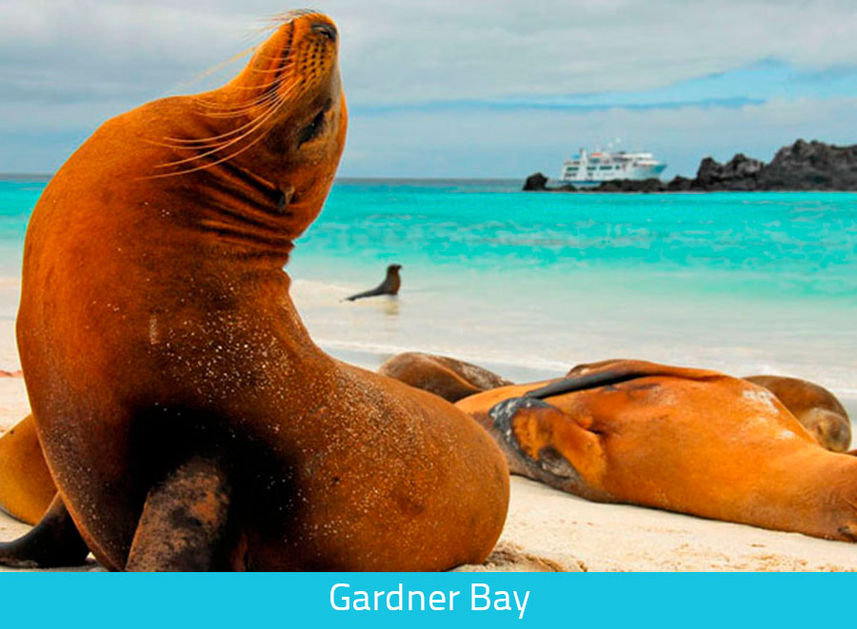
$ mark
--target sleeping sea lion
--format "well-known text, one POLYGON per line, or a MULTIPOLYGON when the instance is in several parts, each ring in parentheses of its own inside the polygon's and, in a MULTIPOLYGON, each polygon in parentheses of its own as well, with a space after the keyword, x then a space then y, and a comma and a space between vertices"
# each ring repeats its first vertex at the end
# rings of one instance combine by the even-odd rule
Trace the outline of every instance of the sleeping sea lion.
MULTIPOLYGON (((770 390, 823 447, 836 452, 843 452, 847 450, 851 440, 851 424, 846 411, 834 394, 818 384, 799 379, 779 376, 758 375, 743 378, 770 390)), ((392 357, 379 367, 378 372, 440 396, 449 401, 454 402, 473 394, 513 383, 482 367, 444 356, 410 352, 406 352, 392 357)), ((581 375, 587 371, 623 361, 615 359, 573 367, 566 376, 581 375)))
POLYGON ((817 384, 797 378, 765 375, 746 376, 744 379, 764 387, 773 393, 790 411, 823 447, 836 452, 846 452, 851 444, 851 423, 846 410, 831 392, 817 384))
POLYGON ((770 391, 750 382, 711 371, 673 367, 638 361, 609 361, 598 366, 583 366, 571 377, 494 389, 465 398, 455 404, 486 427, 505 451, 511 471, 594 501, 630 503, 763 527, 846 541, 857 541, 857 458, 824 450, 770 391))
MULTIPOLYGON (((763 387, 773 393, 777 398, 821 446, 835 452, 846 452, 851 441, 851 426, 849 417, 845 409, 833 393, 820 385, 801 379, 783 376, 763 375, 746 376, 743 379, 763 387)), ((590 371, 625 362, 622 358, 574 366, 566 376, 582 375, 590 371)))
POLYGON ((326 16, 310 11, 288 13, 240 74, 224 87, 207 93, 155 101, 104 123, 69 159, 50 182, 34 210, 26 235, 21 302, 17 323, 18 346, 38 436, 58 494, 39 526, 19 541, 0 545, 0 562, 19 565, 32 560, 44 566, 72 547, 77 531, 86 543, 71 554, 90 551, 109 569, 185 570, 189 569, 436 570, 484 560, 500 535, 508 503, 508 472, 502 454, 486 432, 465 414, 437 397, 330 358, 311 341, 288 294, 290 280, 283 270, 294 241, 318 215, 331 184, 345 139, 346 113, 337 64, 337 29, 326 16))
POLYGON ((401 381, 439 396, 448 401, 453 402, 482 391, 512 384, 512 382, 482 367, 446 356, 434 355, 417 352, 407 352, 391 357, 378 368, 378 373, 401 381))
POLYGON ((385 278, 383 282, 373 289, 367 291, 352 295, 346 298, 348 301, 352 301, 363 298, 375 296, 388 295, 397 295, 401 285, 401 279, 399 273, 402 266, 398 264, 392 264, 387 267, 385 278))

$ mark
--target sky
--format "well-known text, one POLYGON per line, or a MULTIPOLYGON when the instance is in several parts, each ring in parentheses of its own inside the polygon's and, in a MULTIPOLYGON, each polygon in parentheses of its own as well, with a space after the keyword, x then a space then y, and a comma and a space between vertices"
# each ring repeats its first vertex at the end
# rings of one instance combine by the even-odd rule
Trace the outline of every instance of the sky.
MULTIPOLYGON (((583 146, 650 150, 669 165, 663 176, 693 175, 701 158, 710 155, 724 162, 738 151, 768 161, 778 148, 800 138, 843 144, 857 144, 857 1, 669 0, 319 0, 312 5, 337 21, 341 36, 340 60, 350 115, 348 140, 339 175, 354 177, 522 178, 537 170, 556 176, 562 161, 583 146)), ((265 0, 0 0, 0 172, 53 172, 102 121, 151 99, 210 88, 234 75, 246 59, 216 68, 260 41, 267 18, 294 7, 265 0)))

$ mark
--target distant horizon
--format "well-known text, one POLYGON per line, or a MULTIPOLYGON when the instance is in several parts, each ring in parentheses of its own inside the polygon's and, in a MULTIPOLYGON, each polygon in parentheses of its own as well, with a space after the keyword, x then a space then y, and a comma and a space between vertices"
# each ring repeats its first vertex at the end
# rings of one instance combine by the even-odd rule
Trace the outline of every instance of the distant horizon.
MULTIPOLYGON (((519 176, 484 176, 480 177, 466 176, 452 176, 436 175, 423 177, 406 175, 364 175, 336 174, 335 181, 368 181, 372 180, 383 181, 451 181, 500 182, 525 181, 530 175, 540 172, 552 180, 556 178, 550 173, 541 170, 532 170, 519 176)), ((857 145, 839 144, 826 142, 816 139, 797 138, 780 146, 767 159, 739 150, 730 157, 716 161, 724 163, 741 153, 750 158, 758 159, 765 163, 769 163, 777 151, 798 141, 804 141, 808 143, 820 142, 841 148, 847 148, 857 145)), ((17 178, 32 180, 42 180, 51 178, 56 172, 26 172, 0 171, 0 180, 13 180, 17 178)), ((691 174, 671 173, 658 178, 664 181, 668 181, 677 176, 695 177, 697 170, 695 169, 691 174)), ((709 154, 699 158, 699 162, 713 156, 709 154)))

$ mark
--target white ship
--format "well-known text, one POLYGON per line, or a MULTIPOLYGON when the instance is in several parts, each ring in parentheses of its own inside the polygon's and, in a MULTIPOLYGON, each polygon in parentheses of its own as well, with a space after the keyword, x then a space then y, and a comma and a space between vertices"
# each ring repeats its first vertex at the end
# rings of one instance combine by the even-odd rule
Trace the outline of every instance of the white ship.
POLYGON ((635 180, 642 180, 658 177, 667 165, 656 160, 652 153, 642 152, 635 153, 623 151, 612 152, 608 151, 596 151, 589 153, 581 148, 579 154, 571 159, 564 162, 559 180, 565 183, 570 183, 576 186, 593 186, 606 181, 626 179, 635 180))

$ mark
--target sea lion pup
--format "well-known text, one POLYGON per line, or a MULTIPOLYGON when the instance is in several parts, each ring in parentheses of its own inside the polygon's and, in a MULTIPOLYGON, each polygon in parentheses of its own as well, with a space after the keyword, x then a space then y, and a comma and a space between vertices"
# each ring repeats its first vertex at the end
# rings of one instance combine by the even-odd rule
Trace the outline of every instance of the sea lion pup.
POLYGON ((401 279, 399 273, 402 266, 398 264, 392 264, 387 267, 385 279, 375 288, 367 291, 352 295, 346 298, 348 301, 352 301, 363 298, 375 296, 388 295, 397 295, 401 285, 401 279))
POLYGON ((482 367, 446 356, 434 355, 417 352, 407 352, 391 357, 378 368, 378 373, 401 381, 439 396, 452 403, 475 393, 513 384, 512 382, 482 367))
POLYGON ((857 458, 822 449, 772 392, 750 382, 711 371, 673 367, 638 361, 620 361, 578 369, 578 375, 534 384, 517 385, 491 390, 462 399, 456 405, 485 425, 505 451, 511 471, 594 501, 629 503, 831 539, 857 541, 857 458))
POLYGON ((834 452, 844 452, 848 450, 851 442, 851 423, 846 410, 834 395, 822 386, 797 378, 777 376, 757 375, 743 378, 764 387, 773 393, 792 413, 818 442, 822 446, 834 452))
POLYGON ((283 270, 294 241, 316 217, 329 190, 344 143, 346 114, 337 61, 337 30, 321 13, 302 11, 288 14, 235 80, 211 93, 158 100, 105 123, 66 163, 48 185, 32 215, 26 238, 20 311, 17 320, 18 344, 38 436, 59 495, 41 524, 22 540, 0 546, 0 560, 20 564, 36 544, 49 545, 71 519, 95 557, 109 569, 184 570, 191 569, 436 570, 484 560, 500 535, 508 503, 508 472, 501 452, 482 428, 447 402, 396 381, 339 362, 324 354, 310 339, 288 294, 290 280, 283 270))

